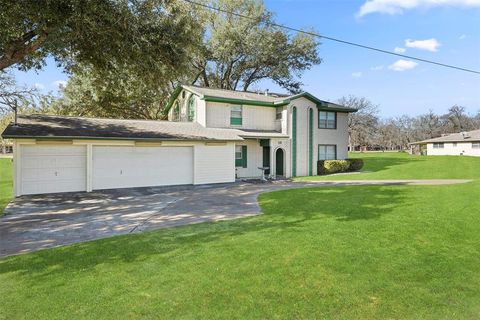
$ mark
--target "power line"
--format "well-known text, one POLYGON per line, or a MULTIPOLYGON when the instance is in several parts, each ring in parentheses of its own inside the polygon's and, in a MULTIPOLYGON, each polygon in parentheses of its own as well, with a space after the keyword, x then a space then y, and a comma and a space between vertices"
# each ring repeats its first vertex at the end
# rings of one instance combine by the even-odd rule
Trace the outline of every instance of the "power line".
MULTIPOLYGON (((268 25, 277 27, 296 32, 301 33, 328 40, 348 45, 370 50, 382 53, 396 56, 418 61, 435 65, 445 67, 462 71, 476 74, 480 74, 480 71, 478 71, 457 66, 420 58, 408 55, 401 54, 365 45, 336 38, 327 36, 312 32, 302 30, 284 25, 271 22, 264 22, 268 25)), ((184 0, 182 1, 211 10, 224 13, 233 15, 238 17, 256 21, 258 19, 244 15, 226 10, 217 7, 213 7, 205 4, 190 0, 184 0)))

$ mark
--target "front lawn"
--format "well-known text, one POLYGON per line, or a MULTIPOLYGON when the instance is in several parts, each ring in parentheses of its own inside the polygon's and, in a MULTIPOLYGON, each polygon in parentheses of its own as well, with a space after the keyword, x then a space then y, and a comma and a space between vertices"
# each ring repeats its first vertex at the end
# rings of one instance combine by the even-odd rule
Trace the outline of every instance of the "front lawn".
POLYGON ((298 181, 327 180, 358 180, 381 179, 465 179, 480 178, 480 157, 456 156, 414 156, 401 152, 378 152, 360 153, 356 152, 348 154, 350 158, 362 158, 365 164, 361 174, 355 173, 348 174, 302 177, 294 178, 298 181))
POLYGON ((12 197, 12 158, 0 158, 0 216, 4 215, 3 214, 3 210, 10 201, 12 197))
MULTIPOLYGON (((310 188, 279 191, 261 195, 259 199, 264 215, 233 221, 194 225, 111 238, 7 258, 0 260, 0 319, 34 318, 39 319, 87 318, 106 319, 130 318, 277 319, 325 318, 330 319, 476 319, 480 313, 480 222, 478 214, 480 184, 478 180, 469 184, 441 186, 386 186, 310 188)), ((395 161, 383 170, 395 170, 395 161)))

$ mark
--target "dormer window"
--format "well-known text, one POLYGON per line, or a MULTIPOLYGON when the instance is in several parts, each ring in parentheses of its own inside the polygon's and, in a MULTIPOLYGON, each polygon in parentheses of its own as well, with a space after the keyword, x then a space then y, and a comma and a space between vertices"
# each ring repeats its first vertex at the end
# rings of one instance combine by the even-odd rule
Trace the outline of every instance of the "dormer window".
POLYGON ((178 101, 177 101, 174 106, 173 113, 172 115, 173 121, 179 121, 180 119, 180 107, 178 101))
POLYGON ((194 121, 195 117, 195 98, 192 93, 188 101, 187 113, 188 119, 189 122, 194 121))
POLYGON ((230 107, 230 124, 233 125, 242 125, 242 106, 240 105, 233 105, 231 106, 230 107))

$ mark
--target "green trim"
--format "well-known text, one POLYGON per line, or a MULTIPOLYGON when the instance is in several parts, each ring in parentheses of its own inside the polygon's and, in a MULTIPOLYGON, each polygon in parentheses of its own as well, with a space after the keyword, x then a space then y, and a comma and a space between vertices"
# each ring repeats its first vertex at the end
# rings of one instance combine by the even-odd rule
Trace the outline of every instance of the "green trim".
POLYGON ((269 147, 270 145, 270 139, 260 139, 259 142, 260 146, 265 147, 269 147))
POLYGON ((276 107, 286 105, 289 103, 287 102, 281 102, 277 103, 261 101, 253 100, 247 100, 241 99, 229 98, 210 96, 204 96, 202 99, 209 102, 216 102, 233 104, 246 105, 260 106, 271 107, 276 107))
POLYGON ((313 174, 313 165, 312 161, 313 155, 313 111, 310 107, 309 112, 309 176, 312 176, 313 174))
POLYGON ((230 125, 242 125, 242 118, 235 118, 231 117, 230 120, 230 125))
POLYGON ((297 108, 293 106, 292 117, 292 177, 296 177, 297 153, 296 155, 297 143, 297 108))
POLYGON ((191 122, 195 120, 195 109, 196 105, 194 97, 194 94, 192 93, 189 98, 188 100, 187 107, 187 119, 190 123, 191 122))
POLYGON ((173 105, 173 104, 182 90, 183 89, 182 86, 177 86, 172 94, 169 99, 165 107, 164 108, 163 112, 162 112, 164 116, 166 116, 173 105))
POLYGON ((242 165, 243 168, 247 168, 247 146, 242 146, 242 158, 243 162, 242 165))

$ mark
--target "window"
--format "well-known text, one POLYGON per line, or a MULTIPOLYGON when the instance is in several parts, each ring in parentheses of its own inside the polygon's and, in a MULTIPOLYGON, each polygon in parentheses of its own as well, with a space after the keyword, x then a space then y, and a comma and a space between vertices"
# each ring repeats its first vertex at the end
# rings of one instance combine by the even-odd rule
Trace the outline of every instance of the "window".
POLYGON ((433 143, 433 148, 436 149, 443 149, 444 147, 444 143, 433 143))
POLYGON ((241 167, 246 168, 247 166, 247 146, 244 146, 238 145, 236 146, 235 147, 235 166, 237 167, 241 167))
POLYGON ((472 144, 472 149, 480 149, 480 142, 475 142, 473 143, 472 144))
POLYGON ((188 121, 192 122, 195 118, 195 98, 192 93, 188 101, 188 112, 187 110, 188 116, 188 121))
POLYGON ((276 111, 276 120, 281 120, 282 118, 282 116, 283 108, 277 108, 276 111))
POLYGON ((452 142, 453 147, 457 147, 457 143, 455 141, 453 144, 452 142))
POLYGON ((319 111, 319 120, 318 124, 319 128, 326 129, 336 129, 337 126, 336 121, 337 116, 336 112, 319 111))
POLYGON ((230 124, 233 125, 242 125, 242 106, 240 105, 232 105, 230 108, 231 112, 230 119, 230 124))
POLYGON ((172 115, 173 121, 179 121, 180 119, 180 107, 178 102, 178 100, 175 104, 173 111, 173 114, 172 115))
POLYGON ((337 157, 336 152, 336 145, 319 145, 319 150, 318 159, 321 160, 336 160, 337 157))

